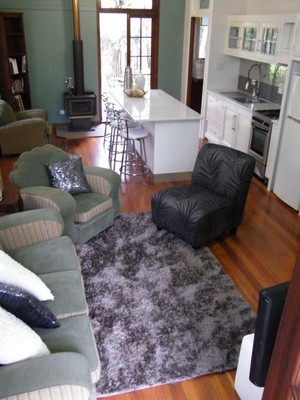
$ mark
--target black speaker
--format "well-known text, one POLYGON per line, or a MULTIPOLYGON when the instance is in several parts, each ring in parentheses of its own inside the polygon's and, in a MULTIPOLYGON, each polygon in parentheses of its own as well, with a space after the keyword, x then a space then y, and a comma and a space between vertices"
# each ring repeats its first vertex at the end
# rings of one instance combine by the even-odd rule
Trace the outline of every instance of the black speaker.
POLYGON ((257 386, 262 387, 264 386, 272 354, 283 309, 289 285, 289 281, 281 284, 261 290, 259 298, 257 318, 256 320, 254 341, 250 369, 250 374, 249 378, 251 382, 257 386))

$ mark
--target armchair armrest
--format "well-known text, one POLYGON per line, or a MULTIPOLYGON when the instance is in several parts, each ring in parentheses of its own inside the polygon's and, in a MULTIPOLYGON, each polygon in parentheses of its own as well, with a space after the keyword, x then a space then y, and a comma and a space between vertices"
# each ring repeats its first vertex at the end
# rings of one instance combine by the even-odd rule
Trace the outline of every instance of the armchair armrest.
POLYGON ((61 213, 64 223, 64 229, 63 234, 71 237, 74 242, 76 235, 74 224, 74 215, 76 207, 75 201, 71 194, 67 192, 52 187, 42 186, 29 186, 31 187, 22 188, 20 191, 20 196, 22 200, 24 210, 30 210, 42 208, 48 208, 53 209, 61 213))
POLYGON ((29 109, 31 110, 26 110, 20 111, 15 113, 17 120, 22 120, 30 118, 41 118, 47 121, 48 119, 48 114, 46 110, 42 109, 29 109))
POLYGON ((58 237, 62 235, 64 227, 64 223, 61 216, 57 211, 49 209, 41 209, 39 210, 34 210, 21 212, 4 216, 0 218, 0 241, 4 251, 9 252, 16 249, 36 243, 58 237))
POLYGON ((53 209, 57 211, 62 215, 63 219, 67 218, 73 215, 75 211, 76 205, 74 198, 67 192, 52 187, 42 186, 30 186, 20 190, 20 194, 22 201, 24 210, 30 210, 42 208, 48 208, 53 209))
POLYGON ((88 182, 93 192, 113 197, 117 196, 121 183, 121 179, 120 175, 110 169, 92 166, 84 166, 83 168, 88 182))

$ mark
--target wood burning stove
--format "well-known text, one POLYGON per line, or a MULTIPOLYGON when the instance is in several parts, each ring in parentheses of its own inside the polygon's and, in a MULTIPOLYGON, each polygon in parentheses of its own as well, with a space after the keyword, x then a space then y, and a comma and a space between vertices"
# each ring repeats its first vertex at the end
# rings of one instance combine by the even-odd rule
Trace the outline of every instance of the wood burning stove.
POLYGON ((92 118, 97 114, 96 107, 97 99, 94 92, 84 92, 84 80, 83 57, 83 44, 80 35, 79 3, 79 0, 73 0, 73 27, 74 31, 73 50, 74 67, 75 89, 64 93, 64 107, 66 115, 70 118, 71 123, 70 126, 70 130, 90 130, 92 118))

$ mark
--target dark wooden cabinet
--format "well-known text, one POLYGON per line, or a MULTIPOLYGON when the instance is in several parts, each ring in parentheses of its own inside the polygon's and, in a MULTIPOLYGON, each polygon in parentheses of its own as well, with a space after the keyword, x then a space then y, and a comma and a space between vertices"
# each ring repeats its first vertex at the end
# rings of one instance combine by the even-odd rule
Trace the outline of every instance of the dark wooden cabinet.
POLYGON ((31 108, 30 90, 29 86, 28 67, 25 38, 24 34, 23 17, 23 13, 5 13, 1 12, 0 15, 0 96, 11 105, 15 111, 31 108))

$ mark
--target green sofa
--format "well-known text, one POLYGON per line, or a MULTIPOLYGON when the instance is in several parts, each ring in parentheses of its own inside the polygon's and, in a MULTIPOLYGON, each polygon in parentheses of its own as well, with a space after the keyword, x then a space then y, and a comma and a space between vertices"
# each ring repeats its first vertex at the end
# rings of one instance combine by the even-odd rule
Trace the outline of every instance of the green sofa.
POLYGON ((54 300, 44 302, 60 322, 60 327, 54 329, 33 328, 50 350, 50 354, 0 366, 0 399, 13 400, 43 400, 47 399, 64 400, 95 400, 95 382, 99 379, 100 371, 100 363, 89 318, 79 260, 76 254, 74 245, 69 237, 63 236, 64 224, 61 216, 57 211, 49 209, 38 209, 4 216, 0 218, 0 247, 4 252, 37 275, 44 282, 54 295, 54 300))

